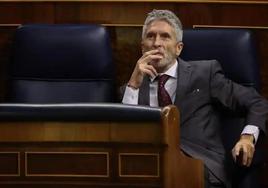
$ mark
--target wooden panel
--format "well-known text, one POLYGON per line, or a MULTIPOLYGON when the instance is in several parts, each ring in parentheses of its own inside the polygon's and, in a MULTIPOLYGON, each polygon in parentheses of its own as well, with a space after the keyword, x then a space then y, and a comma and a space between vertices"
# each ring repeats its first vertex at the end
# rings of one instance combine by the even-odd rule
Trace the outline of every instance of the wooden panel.
POLYGON ((141 122, 137 123, 127 123, 129 124, 121 123, 112 123, 111 126, 110 130, 111 132, 110 136, 110 140, 114 142, 119 142, 130 141, 134 143, 150 143, 148 142, 160 143, 161 141, 162 135, 160 126, 160 122, 158 126, 156 123, 146 123, 141 122), (146 133, 150 132, 150 134, 149 135, 146 133))
POLYGON ((158 127, 155 123, 146 123, 142 122, 136 123, 112 122, 100 122, 96 123, 84 122, 0 122, 1 131, 0 132, 0 142, 54 142, 58 141, 73 142, 87 142, 91 141, 100 142, 119 142, 130 141, 134 143, 152 143, 150 142, 160 143, 162 136, 161 134, 160 123, 158 127), (150 130, 150 134, 146 133, 150 130), (20 130, 23 126, 23 131, 20 130), (141 134, 137 134, 138 131, 141 134), (68 126, 68 129, 65 127, 68 126))
POLYGON ((40 3, 33 3, 29 2, 25 3, 16 3, 4 2, 0 2, 0 24, 15 24, 36 23, 53 23, 54 21, 54 4, 52 3, 38 2, 40 3))
POLYGON ((54 177, 109 177, 109 152, 26 152, 25 157, 25 175, 29 177, 36 176, 48 177, 46 176, 54 177))
POLYGON ((128 177, 139 178, 137 177, 143 178, 148 177, 159 178, 160 176, 160 154, 158 153, 119 153, 119 176, 122 177, 128 177))
POLYGON ((91 3, 85 2, 78 3, 72 2, 66 3, 55 3, 56 11, 56 23, 89 23, 112 24, 142 24, 147 13, 153 9, 159 7, 162 9, 169 9, 175 11, 176 9, 176 4, 172 3, 150 3, 146 4, 142 3, 136 3, 130 2, 126 4, 118 2, 95 2, 91 3))
POLYGON ((259 26, 267 26, 268 8, 267 10, 268 4, 238 4, 198 3, 153 2, 149 3, 135 2, 130 2, 126 3, 122 2, 13 2, 0 2, 0 23, 18 24, 27 23, 88 23, 113 24, 142 24, 147 13, 153 9, 169 9, 173 11, 179 16, 186 27, 190 27, 197 24, 222 25, 236 25, 259 26))
POLYGON ((18 152, 0 152, 0 177, 7 176, 19 176, 20 174, 20 153, 18 152))
POLYGON ((268 16, 268 5, 259 6, 261 5, 251 5, 227 4, 223 5, 219 4, 208 4, 210 5, 200 3, 200 4, 191 5, 191 9, 187 4, 178 5, 178 9, 177 13, 181 19, 184 26, 187 27, 191 27, 198 24, 205 25, 223 25, 230 26, 228 25, 243 26, 268 26, 267 18, 268 16))
POLYGON ((88 141, 94 141, 105 142, 109 141, 110 137, 109 128, 109 124, 104 122, 96 124, 87 122, 82 123, 70 122, 0 122, 1 129, 0 134, 0 141, 3 142, 44 142, 67 141, 71 142, 88 141), (65 127, 68 126, 68 129, 65 127), (20 130, 23 128, 23 131, 20 130))

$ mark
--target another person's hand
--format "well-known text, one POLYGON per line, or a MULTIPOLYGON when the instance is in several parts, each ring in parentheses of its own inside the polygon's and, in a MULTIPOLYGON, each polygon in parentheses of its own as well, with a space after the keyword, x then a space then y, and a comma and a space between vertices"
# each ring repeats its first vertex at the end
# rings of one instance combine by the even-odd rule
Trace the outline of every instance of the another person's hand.
POLYGON ((251 165, 253 157, 255 150, 254 141, 254 137, 253 135, 249 135, 245 134, 246 135, 241 135, 240 139, 236 144, 232 150, 232 154, 235 161, 236 162, 240 164, 238 165, 242 165, 248 167, 251 165), (242 157, 240 162, 239 156, 242 157), (242 155, 242 156, 239 155, 243 154, 242 155))
POLYGON ((143 79, 145 75, 149 75, 150 77, 154 77, 158 75, 157 71, 156 70, 152 64, 153 61, 160 61, 163 57, 163 56, 158 54, 159 52, 159 50, 157 49, 153 49, 155 50, 146 51, 138 61, 133 72, 129 81, 128 84, 130 87, 138 89, 141 85, 143 81, 143 79))

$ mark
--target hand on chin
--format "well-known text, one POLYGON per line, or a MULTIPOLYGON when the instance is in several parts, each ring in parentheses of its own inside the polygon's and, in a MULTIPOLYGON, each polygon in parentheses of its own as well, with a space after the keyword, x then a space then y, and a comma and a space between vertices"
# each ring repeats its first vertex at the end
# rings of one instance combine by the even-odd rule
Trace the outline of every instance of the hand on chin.
POLYGON ((147 64, 154 66, 155 67, 157 67, 158 66, 161 60, 162 59, 156 59, 154 60, 153 60, 147 64))

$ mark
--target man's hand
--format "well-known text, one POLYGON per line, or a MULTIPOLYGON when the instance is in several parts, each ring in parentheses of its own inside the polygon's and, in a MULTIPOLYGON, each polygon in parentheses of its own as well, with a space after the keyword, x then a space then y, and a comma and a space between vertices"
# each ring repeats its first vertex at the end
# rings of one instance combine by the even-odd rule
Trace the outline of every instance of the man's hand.
POLYGON ((245 135, 241 135, 240 139, 236 144, 232 150, 232 154, 235 161, 235 162, 239 162, 241 166, 242 165, 249 167, 251 164, 255 150, 254 143, 254 136, 252 135, 243 134, 245 135), (242 153, 242 157, 241 161, 238 161, 238 157, 240 153, 241 151, 242 153))
POLYGON ((154 77, 158 75, 157 71, 156 70, 151 63, 154 61, 158 61, 162 59, 164 57, 158 54, 159 50, 157 49, 153 50, 151 50, 144 53, 143 55, 138 61, 132 74, 130 79, 128 83, 129 85, 130 86, 134 88, 139 88, 141 85, 143 81, 143 79, 146 74, 150 76, 150 77, 154 77))

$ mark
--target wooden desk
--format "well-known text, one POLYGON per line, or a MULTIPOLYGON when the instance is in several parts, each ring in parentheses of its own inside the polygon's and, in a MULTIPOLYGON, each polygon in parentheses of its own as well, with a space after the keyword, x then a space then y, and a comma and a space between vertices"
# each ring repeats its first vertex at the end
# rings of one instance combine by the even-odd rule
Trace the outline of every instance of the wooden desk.
POLYGON ((202 188, 204 183, 203 177, 203 165, 199 160, 195 160, 185 156, 180 152, 179 145, 179 115, 176 106, 170 106, 165 108, 160 112, 161 116, 160 121, 106 121, 104 116, 102 121, 80 121, 76 122, 72 121, 12 121, 0 120, 0 187, 58 187, 62 187, 66 188, 73 187, 96 187, 100 188, 105 187, 121 187, 126 188, 137 187, 150 188, 154 187, 175 188, 202 188))

